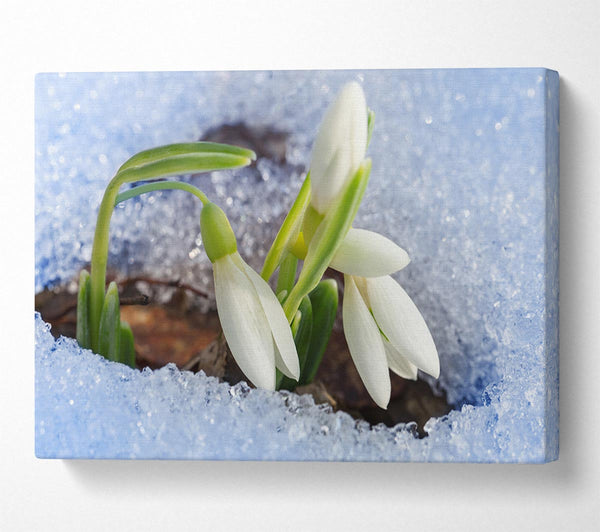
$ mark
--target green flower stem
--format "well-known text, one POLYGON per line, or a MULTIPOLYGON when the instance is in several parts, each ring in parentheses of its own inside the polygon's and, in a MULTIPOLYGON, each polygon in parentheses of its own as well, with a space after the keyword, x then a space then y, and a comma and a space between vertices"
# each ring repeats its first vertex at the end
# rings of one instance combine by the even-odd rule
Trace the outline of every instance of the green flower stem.
POLYGON ((311 190, 310 173, 306 176, 303 184, 274 241, 267 254, 261 273, 262 278, 268 281, 271 277, 279 265, 287 248, 295 242, 298 237, 304 213, 310 201, 310 194, 311 190))
POLYGON ((358 210, 367 185, 371 167, 371 159, 365 159, 342 193, 335 206, 328 212, 316 231, 308 246, 308 251, 297 282, 284 303, 283 308, 288 321, 293 319, 303 297, 313 290, 318 284, 341 243, 346 235, 358 210))
POLYGON ((278 294, 284 291, 289 294, 291 291, 295 281, 298 262, 298 258, 291 253, 287 252, 286 253, 279 268, 279 271, 275 293, 278 294))
POLYGON ((203 204, 207 204, 209 201, 208 197, 199 189, 185 182, 173 181, 162 181, 160 182, 150 183, 133 188, 119 194, 118 195, 115 201, 115 206, 131 198, 147 193, 159 190, 168 190, 172 189, 183 190, 192 194, 198 198, 203 204))
POLYGON ((91 269, 91 275, 89 291, 89 315, 91 348, 94 352, 98 352, 98 339, 100 318, 104 301, 104 290, 106 278, 106 273, 109 238, 109 227, 115 200, 119 187, 121 184, 115 176, 107 188, 100 206, 96 225, 92 252, 91 269))
POLYGON ((246 149, 243 154, 231 152, 233 147, 211 143, 189 143, 161 147, 143 152, 134 156, 125 163, 110 182, 106 190, 99 209, 93 244, 90 278, 90 307, 89 311, 91 348, 97 352, 98 348, 98 331, 103 304, 108 253, 110 221, 120 186, 126 183, 160 178, 180 174, 236 168, 247 166, 255 156, 246 149))

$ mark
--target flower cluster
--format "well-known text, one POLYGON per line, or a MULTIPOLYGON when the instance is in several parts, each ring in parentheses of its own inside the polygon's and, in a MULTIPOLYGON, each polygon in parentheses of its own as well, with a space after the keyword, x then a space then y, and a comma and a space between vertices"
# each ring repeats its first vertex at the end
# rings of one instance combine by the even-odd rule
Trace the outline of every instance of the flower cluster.
POLYGON ((311 382, 314 378, 328 343, 338 307, 337 283, 322 278, 328 267, 344 273, 343 326, 351 356, 367 390, 377 405, 386 409, 390 399, 391 387, 389 370, 407 379, 416 379, 419 369, 437 378, 439 374, 438 354, 430 332, 416 305, 391 275, 410 264, 408 253, 379 233, 351 227, 369 179, 371 163, 366 156, 374 115, 367 107, 363 90, 357 82, 346 84, 325 115, 314 143, 310 170, 301 189, 268 253, 260 276, 238 254, 235 235, 224 212, 201 191, 187 183, 155 180, 177 174, 247 166, 256 156, 245 148, 213 143, 187 143, 164 146, 139 153, 123 164, 107 188, 98 215, 90 275, 82 271, 79 288, 77 338, 81 346, 91 348, 112 360, 135 365, 133 334, 127 324, 120 319, 118 290, 113 282, 105 293, 106 268, 110 216, 116 204, 143 193, 168 188, 184 190, 196 196, 203 204, 200 219, 201 233, 206 252, 213 265, 217 308, 223 332, 232 353, 242 371, 255 386, 271 390, 293 387, 311 382), (120 193, 119 186, 138 181, 154 181, 120 193), (267 284, 276 271, 278 276, 276 292, 267 284), (299 260, 303 265, 297 275, 299 260))
MULTIPOLYGON (((337 250, 329 266, 344 274, 343 322, 345 335, 352 358, 369 394, 380 407, 386 408, 390 398, 391 388, 388 368, 402 377, 416 380, 418 368, 437 378, 439 374, 439 359, 431 333, 415 304, 402 288, 390 275, 407 266, 410 260, 406 252, 387 238, 374 232, 351 228, 337 250)), ((359 85, 354 82, 346 85, 327 113, 315 142, 311 167, 312 196, 311 205, 322 215, 335 204, 336 197, 357 171, 365 156, 367 140, 367 109, 363 92, 359 85)))

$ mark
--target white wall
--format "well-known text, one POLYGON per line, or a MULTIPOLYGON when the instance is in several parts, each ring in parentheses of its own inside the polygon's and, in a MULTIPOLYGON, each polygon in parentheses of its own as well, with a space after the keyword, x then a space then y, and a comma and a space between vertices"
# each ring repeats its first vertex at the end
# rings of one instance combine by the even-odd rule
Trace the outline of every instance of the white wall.
POLYGON ((600 373, 599 204, 600 194, 600 3, 595 1, 427 1, 227 1, 218 6, 193 0, 175 2, 108 0, 89 3, 62 0, 25 2, 5 1, 0 8, 0 59, 2 67, 0 130, 1 191, 0 334, 2 365, 0 372, 0 530, 223 530, 240 526, 247 530, 395 530, 413 527, 419 530, 591 530, 599 490, 600 450, 597 377, 600 373), (33 76, 37 71, 334 68, 508 67, 541 66, 557 69, 561 75, 561 448, 560 461, 546 466, 487 466, 465 465, 42 461, 34 458, 33 442, 33 76))

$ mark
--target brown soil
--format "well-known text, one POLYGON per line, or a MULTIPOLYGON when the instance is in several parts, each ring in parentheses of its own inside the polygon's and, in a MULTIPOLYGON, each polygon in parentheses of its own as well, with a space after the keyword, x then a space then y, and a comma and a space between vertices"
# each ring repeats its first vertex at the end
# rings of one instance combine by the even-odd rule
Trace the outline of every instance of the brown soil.
MULTIPOLYGON (((181 369, 196 372, 202 370, 208 375, 218 377, 232 384, 245 379, 230 353, 222 336, 216 312, 201 313, 196 308, 198 299, 204 295, 192 287, 176 282, 145 278, 132 278, 119 281, 122 304, 122 318, 130 324, 135 337, 136 365, 140 369, 147 366, 154 370, 171 362, 181 369), (154 303, 158 290, 170 290, 170 301, 164 305, 154 303), (151 294, 141 294, 136 288, 141 280, 150 290, 151 294)), ((387 411, 377 407, 367 393, 350 357, 343 333, 335 329, 314 382, 307 386, 299 387, 297 393, 310 393, 317 403, 328 403, 336 410, 344 410, 356 418, 364 419, 373 424, 380 423, 393 426, 401 422, 417 422, 419 435, 424 436, 423 426, 429 418, 446 415, 451 409, 443 396, 435 395, 425 381, 408 381, 391 373, 392 397, 387 411)), ((56 337, 61 335, 75 337, 76 295, 72 282, 71 289, 64 287, 36 294, 35 306, 45 320, 52 325, 52 334, 56 337)))

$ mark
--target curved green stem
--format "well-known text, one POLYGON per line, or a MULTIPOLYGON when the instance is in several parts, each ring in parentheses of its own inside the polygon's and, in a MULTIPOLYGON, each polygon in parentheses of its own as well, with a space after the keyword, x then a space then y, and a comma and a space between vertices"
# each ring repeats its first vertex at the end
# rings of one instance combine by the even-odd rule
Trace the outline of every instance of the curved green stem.
POLYGON ((90 275, 90 306, 89 310, 90 322, 90 333, 91 347, 94 352, 98 351, 99 324, 104 298, 109 239, 109 227, 115 200, 119 188, 121 184, 115 176, 110 183, 106 190, 100 206, 95 231, 92 252, 90 275))
POLYGON ((310 201, 311 186, 309 173, 306 177, 295 200, 282 225, 271 247, 268 252, 260 275, 267 281, 268 281, 279 265, 287 248, 292 245, 297 239, 304 213, 306 210, 310 201))
POLYGON ((168 190, 172 189, 183 190, 192 194, 198 198, 204 204, 210 202, 208 198, 201 190, 194 186, 184 182, 172 181, 161 181, 138 186, 121 193, 116 197, 115 206, 131 198, 147 193, 159 190, 168 190))
POLYGON ((90 336, 92 349, 97 352, 99 325, 104 299, 108 253, 110 221, 120 186, 126 183, 154 179, 181 174, 237 168, 249 165, 255 156, 251 151, 226 145, 211 143, 186 143, 159 147, 139 153, 131 158, 123 165, 109 184, 100 205, 94 237, 90 275, 90 336))

